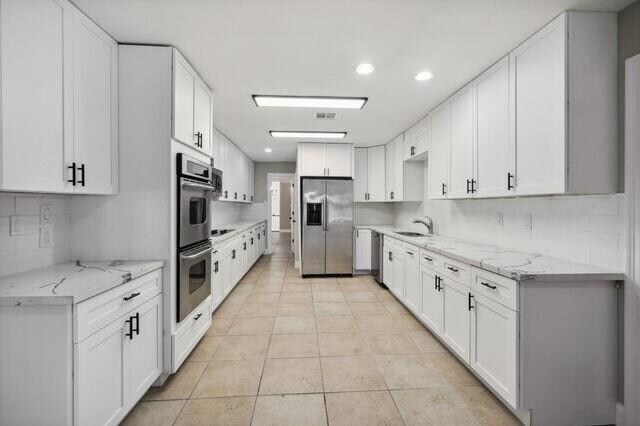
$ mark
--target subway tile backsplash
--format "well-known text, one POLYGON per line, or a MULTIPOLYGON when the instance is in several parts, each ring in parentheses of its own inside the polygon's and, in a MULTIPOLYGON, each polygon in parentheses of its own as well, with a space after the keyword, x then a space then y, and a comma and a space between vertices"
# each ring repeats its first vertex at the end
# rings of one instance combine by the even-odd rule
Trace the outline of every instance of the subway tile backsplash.
POLYGON ((57 263, 69 261, 69 249, 70 197, 63 195, 1 193, 0 198, 0 276, 8 275, 57 263), (51 223, 46 225, 40 225, 40 209, 43 204, 51 205, 51 223), (21 222, 21 235, 11 235, 11 216, 20 216, 21 222), (43 227, 50 231, 50 241, 46 247, 41 247, 40 232, 43 227))

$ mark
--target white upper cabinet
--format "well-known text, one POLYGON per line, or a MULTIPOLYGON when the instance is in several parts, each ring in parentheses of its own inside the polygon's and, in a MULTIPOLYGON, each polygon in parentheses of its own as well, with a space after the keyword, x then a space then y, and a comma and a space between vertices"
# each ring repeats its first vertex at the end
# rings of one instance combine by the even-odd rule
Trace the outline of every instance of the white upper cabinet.
POLYGON ((5 0, 0 3, 0 44, 2 132, 0 146, 0 190, 16 191, 109 194, 117 192, 117 43, 67 1, 59 0, 35 0, 31 1, 5 0))
POLYGON ((187 61, 178 51, 174 48, 173 81, 174 88, 173 101, 173 138, 186 144, 210 156, 212 145, 211 141, 212 113, 212 99, 210 90, 187 61))
POLYGON ((422 163, 414 162, 415 163, 404 162, 404 145, 405 135, 401 134, 385 145, 385 162, 386 166, 385 171, 385 201, 420 201, 422 198, 422 183, 423 179, 422 168, 422 163))
POLYGON ((429 143, 429 135, 430 119, 428 115, 420 120, 405 132, 405 136, 403 152, 403 157, 404 161, 421 161, 426 160, 429 143))
POLYGON ((368 195, 368 148, 354 148, 354 202, 362 202, 367 201, 368 195))
POLYGON ((223 172, 222 181, 222 192, 219 197, 219 201, 253 202, 254 198, 254 162, 249 158, 238 148, 223 134, 213 128, 214 140, 214 167, 223 172))
POLYGON ((474 154, 473 150, 475 133, 474 128, 474 89, 473 85, 468 85, 455 95, 450 102, 450 164, 449 185, 448 198, 462 198, 469 197, 473 192, 473 187, 475 183, 474 177, 473 162, 474 154))
POLYGON ((503 196, 508 195, 508 183, 510 162, 513 146, 510 142, 509 133, 509 62, 507 56, 475 79, 476 99, 476 125, 477 129, 475 155, 475 184, 476 196, 483 197, 503 196))
POLYGON ((353 144, 307 143, 298 143, 297 165, 298 175, 303 176, 353 177, 354 159, 353 144))
POLYGON ((431 113, 431 137, 428 163, 429 177, 428 181, 429 187, 429 199, 442 199, 447 197, 449 186, 449 167, 451 132, 451 124, 450 103, 445 103, 431 113))
POLYGON ((390 201, 394 201, 394 193, 395 171, 397 164, 395 157, 396 152, 394 142, 393 140, 385 145, 385 200, 390 201))
POLYGON ((373 202, 385 201, 385 146, 378 146, 369 148, 355 148, 354 151, 354 201, 359 202, 371 201, 373 202))

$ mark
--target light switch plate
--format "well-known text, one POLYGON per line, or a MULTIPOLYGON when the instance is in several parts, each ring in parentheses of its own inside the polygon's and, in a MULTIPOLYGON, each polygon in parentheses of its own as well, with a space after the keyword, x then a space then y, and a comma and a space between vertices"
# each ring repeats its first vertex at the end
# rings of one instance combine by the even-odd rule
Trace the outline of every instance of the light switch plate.
POLYGON ((46 227, 42 227, 41 229, 40 227, 40 244, 39 242, 40 248, 42 248, 51 247, 52 243, 51 238, 52 240, 52 231, 50 228, 46 227))
POLYGON ((53 222, 53 217, 52 208, 51 204, 41 204, 40 207, 40 225, 51 225, 53 222))
POLYGON ((23 235, 22 224, 23 223, 22 216, 18 215, 14 215, 10 216, 10 235, 13 236, 18 236, 23 235))

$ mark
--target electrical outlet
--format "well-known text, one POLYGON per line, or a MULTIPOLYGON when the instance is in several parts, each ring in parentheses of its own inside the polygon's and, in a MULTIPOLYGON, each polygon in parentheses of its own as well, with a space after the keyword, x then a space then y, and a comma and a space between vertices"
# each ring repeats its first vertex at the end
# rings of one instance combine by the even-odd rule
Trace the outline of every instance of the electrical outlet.
POLYGON ((503 227, 504 223, 503 213, 502 211, 498 211, 497 213, 496 211, 496 223, 498 227, 503 227))
POLYGON ((525 214, 524 219, 524 229, 527 230, 532 230, 532 215, 530 214, 525 214))
POLYGON ((17 215, 13 215, 11 216, 10 217, 10 235, 13 236, 18 236, 23 235, 23 228, 22 230, 23 221, 22 216, 17 215))
POLYGON ((40 225, 51 225, 53 222, 53 217, 52 208, 51 204, 41 204, 40 207, 40 225))
POLYGON ((50 228, 46 227, 42 227, 41 229, 40 227, 40 248, 44 248, 49 247, 52 245, 52 231, 50 228))

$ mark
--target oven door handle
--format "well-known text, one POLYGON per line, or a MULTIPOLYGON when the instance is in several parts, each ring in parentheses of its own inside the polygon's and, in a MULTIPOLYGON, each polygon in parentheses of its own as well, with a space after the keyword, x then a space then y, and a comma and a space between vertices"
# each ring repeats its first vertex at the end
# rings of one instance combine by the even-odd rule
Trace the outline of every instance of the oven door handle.
POLYGON ((185 255, 181 253, 180 254, 180 258, 185 260, 192 259, 199 257, 208 252, 211 252, 213 248, 211 247, 209 247, 197 253, 189 255, 185 255))
POLYGON ((186 187, 191 187, 195 188, 204 189, 208 191, 214 191, 216 190, 214 186, 201 183, 193 182, 183 182, 182 181, 181 186, 186 187))

